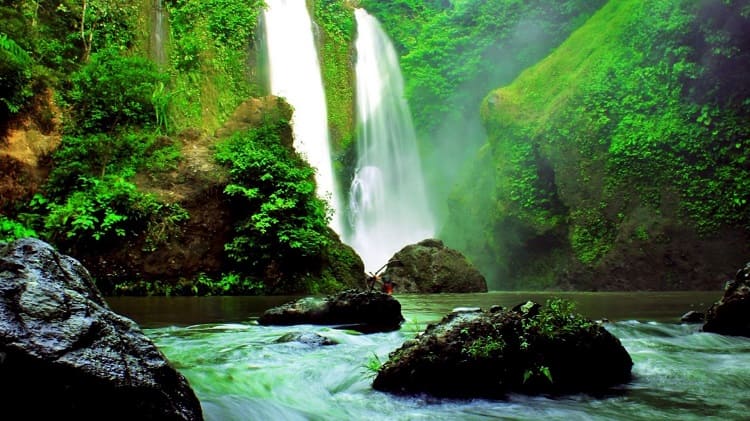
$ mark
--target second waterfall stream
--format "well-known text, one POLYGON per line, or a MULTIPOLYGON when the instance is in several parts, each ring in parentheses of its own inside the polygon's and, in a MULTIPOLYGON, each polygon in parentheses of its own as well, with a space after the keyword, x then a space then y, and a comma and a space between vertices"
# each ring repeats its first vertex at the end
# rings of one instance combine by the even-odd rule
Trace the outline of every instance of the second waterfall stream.
POLYGON ((404 96, 404 84, 395 48, 377 20, 362 9, 356 9, 355 14, 357 29, 356 52, 356 103, 358 134, 357 143, 358 160, 349 194, 349 218, 352 230, 346 241, 362 256, 367 271, 377 271, 397 251, 405 245, 417 242, 434 235, 434 221, 428 204, 423 175, 417 148, 417 140, 409 108, 404 96))

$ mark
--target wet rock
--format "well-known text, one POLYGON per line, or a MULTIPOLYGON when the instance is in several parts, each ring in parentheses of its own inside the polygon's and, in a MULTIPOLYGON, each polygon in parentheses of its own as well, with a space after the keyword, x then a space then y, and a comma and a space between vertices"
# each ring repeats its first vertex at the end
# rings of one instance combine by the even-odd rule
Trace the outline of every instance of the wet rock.
POLYGON ((736 273, 735 279, 726 283, 723 297, 709 308, 706 315, 706 321, 702 329, 706 332, 710 332, 727 335, 750 337, 750 262, 749 262, 736 273))
POLYGON ((518 305, 519 310, 451 313, 438 323, 430 326, 423 333, 390 354, 389 359, 380 369, 373 383, 374 389, 399 394, 427 394, 449 397, 486 397, 497 398, 511 392, 534 394, 545 393, 553 394, 586 392, 599 393, 605 392, 611 387, 628 381, 631 377, 632 360, 618 339, 598 324, 572 312, 564 306, 552 304, 538 310, 534 316, 519 309, 537 309, 538 303, 518 305))
POLYGON ((289 343, 294 342, 316 347, 319 346, 329 346, 338 344, 338 342, 314 332, 290 332, 278 338, 275 342, 280 343, 289 343))
POLYGON ((705 319, 705 315, 703 312, 699 312, 692 310, 685 313, 681 318, 681 322, 686 323, 703 323, 705 319))
POLYGON ((134 322, 111 311, 85 268, 75 259, 55 252, 50 245, 35 239, 23 239, 9 244, 0 250, 0 384, 4 413, 22 414, 28 419, 118 419, 201 420, 202 416, 200 404, 185 378, 170 366, 167 360, 134 322), (27 404, 31 398, 35 405, 27 404))
POLYGON ((404 247, 391 258, 383 276, 395 284, 395 292, 400 293, 454 293, 487 292, 487 285, 484 276, 458 251, 445 246, 442 241, 435 239, 427 239, 418 243, 404 247))
POLYGON ((324 297, 307 297, 269 309, 257 321, 262 325, 290 325, 305 324, 328 325, 340 325, 367 333, 397 330, 404 319, 401 313, 401 305, 394 297, 378 292, 369 292, 353 290, 348 290, 338 294, 324 297))

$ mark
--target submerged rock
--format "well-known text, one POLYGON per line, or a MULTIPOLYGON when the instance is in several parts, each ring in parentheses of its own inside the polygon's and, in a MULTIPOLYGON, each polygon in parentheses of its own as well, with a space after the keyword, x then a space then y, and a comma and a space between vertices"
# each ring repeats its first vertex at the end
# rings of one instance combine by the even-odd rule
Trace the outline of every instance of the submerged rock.
POLYGON ((111 311, 85 268, 75 259, 55 252, 50 245, 36 239, 23 239, 7 245, 0 252, 0 394, 3 400, 3 412, 20 414, 29 419, 119 419, 201 420, 202 416, 200 404, 185 378, 169 365, 168 361, 133 321, 111 311))
POLYGON ((598 324, 572 312, 572 306, 563 301, 553 299, 546 308, 530 301, 509 311, 457 312, 449 314, 436 324, 430 325, 422 335, 406 342, 389 356, 389 360, 381 367, 373 383, 374 389, 400 394, 426 393, 438 396, 457 397, 500 397, 510 392, 535 394, 548 393, 604 392, 612 386, 626 382, 631 378, 632 360, 618 339, 598 324))
POLYGON ((377 332, 397 330, 404 319, 401 313, 401 305, 394 297, 380 292, 368 292, 353 290, 348 290, 336 295, 321 297, 307 297, 269 309, 260 317, 258 322, 262 325, 289 325, 306 324, 329 325, 345 325, 350 328, 364 332, 377 332))
POLYGON ((704 322, 705 318, 705 314, 703 313, 692 310, 685 313, 681 318, 681 322, 686 323, 700 323, 704 322))
POLYGON ((736 273, 735 279, 726 283, 723 297, 709 308, 706 315, 706 321, 703 327, 703 331, 727 335, 750 337, 750 261, 736 273))
POLYGON ((487 285, 484 277, 459 251, 446 247, 439 239, 427 239, 418 243, 404 247, 391 258, 383 277, 388 279, 395 284, 395 291, 402 293, 454 293, 487 292, 487 285))
POLYGON ((278 338, 275 342, 280 343, 298 343, 314 347, 336 345, 338 342, 314 332, 290 332, 278 338))

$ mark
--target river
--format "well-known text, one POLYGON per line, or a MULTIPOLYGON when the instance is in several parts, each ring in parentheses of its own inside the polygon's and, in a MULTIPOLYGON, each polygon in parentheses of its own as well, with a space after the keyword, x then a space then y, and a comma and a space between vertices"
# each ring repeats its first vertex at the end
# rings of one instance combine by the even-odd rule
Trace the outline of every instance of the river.
POLYGON ((679 324, 679 316, 691 309, 702 311, 721 296, 720 292, 597 293, 560 293, 493 292, 485 294, 397 295, 406 321, 399 331, 366 335, 324 326, 260 327, 255 320, 264 310, 294 297, 255 297, 151 298, 114 297, 107 299, 114 310, 135 320, 181 373, 186 376, 200 399, 206 420, 482 420, 499 419, 522 420, 662 420, 747 419, 750 415, 750 339, 724 336, 700 332, 700 325, 679 324), (437 399, 425 396, 399 397, 372 390, 370 386, 375 373, 370 367, 386 360, 389 353, 455 307, 488 307, 496 303, 507 307, 531 298, 542 303, 552 295, 573 300, 582 314, 597 320, 607 319, 605 327, 620 339, 634 361, 633 380, 604 397, 581 395, 554 398, 511 395, 503 400, 473 400, 437 399), (340 343, 334 346, 313 347, 297 343, 277 343, 276 339, 289 332, 315 332, 340 343))

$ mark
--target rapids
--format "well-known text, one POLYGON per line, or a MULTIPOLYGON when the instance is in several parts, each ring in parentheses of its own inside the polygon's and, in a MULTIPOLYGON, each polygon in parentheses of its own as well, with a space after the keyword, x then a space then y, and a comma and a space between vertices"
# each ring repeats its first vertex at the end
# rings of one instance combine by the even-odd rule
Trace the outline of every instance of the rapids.
POLYGON ((201 401, 206 420, 478 420, 501 419, 530 420, 655 420, 746 419, 750 400, 750 339, 724 336, 699 332, 699 325, 678 324, 680 315, 690 309, 704 310, 721 293, 496 293, 482 294, 410 295, 398 296, 406 321, 400 331, 365 335, 326 326, 266 327, 257 325, 255 319, 266 308, 292 297, 116 298, 109 300, 114 309, 129 314, 145 327, 145 332, 188 379, 201 401), (574 300, 583 314, 596 319, 609 318, 606 328, 621 340, 633 359, 633 381, 602 397, 583 395, 557 397, 510 395, 506 400, 472 400, 438 399, 425 396, 399 397, 372 390, 370 386, 374 373, 370 367, 386 360, 389 353, 455 307, 466 306, 512 305, 530 298, 541 302, 553 295, 574 300), (314 348, 297 343, 275 343, 277 338, 291 331, 311 331, 338 341, 338 345, 314 348), (182 315, 169 313, 176 308, 182 315))

